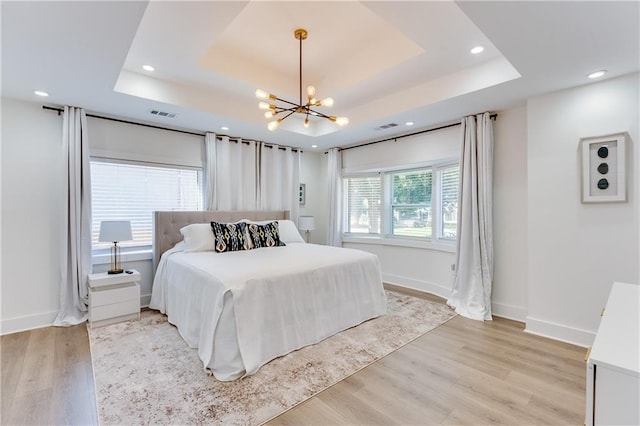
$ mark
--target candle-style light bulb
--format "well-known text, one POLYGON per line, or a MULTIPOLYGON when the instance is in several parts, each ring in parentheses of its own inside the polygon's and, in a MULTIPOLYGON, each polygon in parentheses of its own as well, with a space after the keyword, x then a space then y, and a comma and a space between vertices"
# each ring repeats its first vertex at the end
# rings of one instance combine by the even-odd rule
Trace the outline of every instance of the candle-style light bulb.
POLYGON ((269 97, 269 96, 268 92, 267 92, 262 89, 257 89, 255 93, 256 97, 259 99, 268 99, 269 97))
POLYGON ((349 119, 346 117, 337 117, 336 120, 336 124, 342 127, 347 125, 349 123, 349 119))
POLYGON ((333 98, 329 97, 320 101, 320 105, 328 107, 332 107, 334 105, 334 101, 333 98))
POLYGON ((282 119, 278 119, 268 123, 267 128, 268 126, 268 130, 272 131, 276 130, 279 125, 282 121, 282 119))
POLYGON ((316 92, 316 91, 315 87, 310 85, 310 86, 307 87, 307 94, 309 98, 313 98, 315 96, 316 92))

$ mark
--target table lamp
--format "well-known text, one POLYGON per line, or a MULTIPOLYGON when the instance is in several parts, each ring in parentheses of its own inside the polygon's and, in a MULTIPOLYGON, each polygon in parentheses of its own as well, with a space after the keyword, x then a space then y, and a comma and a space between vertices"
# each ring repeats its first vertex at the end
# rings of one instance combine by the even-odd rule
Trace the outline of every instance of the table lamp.
POLYGON ((101 223, 99 237, 99 242, 113 242, 110 252, 111 256, 110 269, 108 270, 108 274, 119 274, 123 272, 120 261, 120 248, 117 243, 120 241, 132 240, 131 224, 130 221, 102 221, 101 223))
POLYGON ((315 225, 314 216, 299 216, 298 223, 298 229, 301 231, 305 231, 306 242, 309 243, 310 231, 315 230, 315 225))

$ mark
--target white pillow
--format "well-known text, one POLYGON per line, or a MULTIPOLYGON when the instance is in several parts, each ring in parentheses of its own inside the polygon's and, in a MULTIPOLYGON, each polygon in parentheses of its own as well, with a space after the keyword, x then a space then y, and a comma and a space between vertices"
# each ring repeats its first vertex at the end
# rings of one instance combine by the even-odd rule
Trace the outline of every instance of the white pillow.
POLYGON ((280 240, 286 244, 295 243, 306 243, 302 237, 296 227, 293 221, 289 220, 278 220, 278 228, 279 236, 280 240))
POLYGON ((179 229, 184 239, 184 252, 210 251, 214 251, 215 245, 215 240, 210 223, 204 223, 200 224, 192 224, 179 229))

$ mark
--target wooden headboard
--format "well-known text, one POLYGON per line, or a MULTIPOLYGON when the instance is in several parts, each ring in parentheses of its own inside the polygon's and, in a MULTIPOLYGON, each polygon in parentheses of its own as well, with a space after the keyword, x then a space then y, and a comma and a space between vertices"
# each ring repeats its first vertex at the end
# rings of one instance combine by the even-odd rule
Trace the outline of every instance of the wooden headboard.
POLYGON ((243 219, 248 219, 253 221, 272 220, 282 220, 290 218, 289 211, 155 211, 153 215, 153 269, 154 273, 162 254, 184 238, 180 233, 180 229, 187 225, 197 223, 208 223, 212 221, 221 222, 234 222, 243 219))

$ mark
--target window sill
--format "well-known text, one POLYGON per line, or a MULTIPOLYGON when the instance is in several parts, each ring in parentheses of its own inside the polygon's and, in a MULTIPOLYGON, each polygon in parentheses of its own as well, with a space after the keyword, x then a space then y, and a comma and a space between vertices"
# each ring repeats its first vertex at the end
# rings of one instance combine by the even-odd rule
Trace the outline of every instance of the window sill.
MULTIPOLYGON (((152 248, 146 248, 134 251, 122 252, 120 258, 122 263, 137 261, 150 260, 153 258, 152 248)), ((106 264, 110 264, 111 258, 110 253, 102 253, 98 254, 92 254, 92 264, 95 265, 106 264)))
POLYGON ((440 251, 452 253, 456 253, 456 244, 454 243, 446 244, 448 243, 436 243, 429 241, 424 241, 394 238, 387 238, 375 236, 343 236, 342 242, 346 243, 380 245, 404 247, 440 251))

